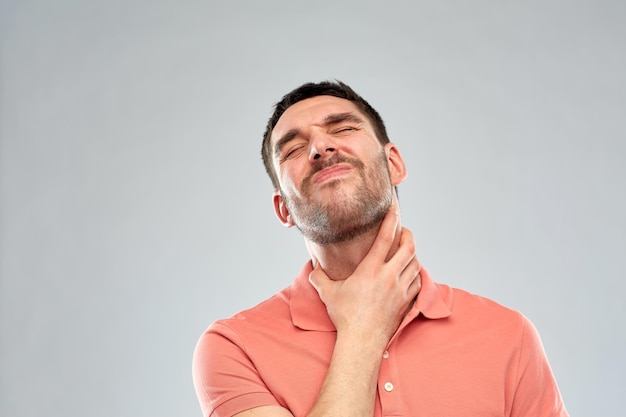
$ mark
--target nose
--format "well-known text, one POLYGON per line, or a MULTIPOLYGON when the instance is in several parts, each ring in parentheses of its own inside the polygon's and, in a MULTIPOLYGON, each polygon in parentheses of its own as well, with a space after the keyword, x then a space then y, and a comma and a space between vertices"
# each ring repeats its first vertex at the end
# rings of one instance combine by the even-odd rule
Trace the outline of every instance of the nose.
POLYGON ((311 138, 309 160, 312 162, 319 159, 331 157, 336 151, 336 148, 331 138, 325 135, 318 133, 316 136, 311 138))

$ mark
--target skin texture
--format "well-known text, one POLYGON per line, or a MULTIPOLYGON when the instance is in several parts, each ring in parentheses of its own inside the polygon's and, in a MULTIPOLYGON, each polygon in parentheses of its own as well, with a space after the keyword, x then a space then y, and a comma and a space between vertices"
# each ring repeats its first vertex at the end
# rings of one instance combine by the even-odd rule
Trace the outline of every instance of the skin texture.
MULTIPOLYGON (((366 117, 349 100, 328 96, 319 96, 298 102, 286 110, 273 130, 274 164, 281 187, 272 194, 275 212, 282 224, 288 227, 295 226, 303 233, 314 267, 309 279, 325 304, 329 315, 337 330, 337 338, 326 378, 309 416, 373 416, 378 375, 383 352, 420 289, 419 265, 411 232, 402 227, 394 187, 406 178, 406 169, 399 151, 392 143, 380 145, 366 117)), ((258 407, 236 415, 282 417, 292 414, 282 407, 258 407)))

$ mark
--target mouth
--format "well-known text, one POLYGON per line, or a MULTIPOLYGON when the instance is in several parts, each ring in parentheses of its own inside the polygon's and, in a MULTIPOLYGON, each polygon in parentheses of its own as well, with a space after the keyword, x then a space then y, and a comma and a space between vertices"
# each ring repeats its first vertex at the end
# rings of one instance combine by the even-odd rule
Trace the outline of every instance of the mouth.
POLYGON ((353 168, 350 164, 340 163, 331 166, 327 168, 323 169, 316 173, 313 177, 313 182, 318 184, 323 183, 336 178, 346 175, 351 172, 353 168))

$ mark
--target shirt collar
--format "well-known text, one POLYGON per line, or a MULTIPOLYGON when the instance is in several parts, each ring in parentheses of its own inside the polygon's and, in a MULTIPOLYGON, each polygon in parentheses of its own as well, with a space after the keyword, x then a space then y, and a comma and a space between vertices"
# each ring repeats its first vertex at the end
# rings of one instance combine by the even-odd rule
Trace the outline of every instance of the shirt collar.
MULTIPOLYGON (((293 324, 297 327, 304 330, 331 331, 336 330, 327 313, 326 307, 319 297, 317 292, 310 283, 308 279, 313 267, 309 260, 303 267, 290 288, 290 308, 293 324)), ((448 317, 451 313, 449 304, 451 300, 441 294, 439 287, 432 279, 427 271, 422 267, 420 272, 421 280, 421 289, 416 301, 404 321, 412 320, 420 314, 429 319, 438 319, 448 317)))

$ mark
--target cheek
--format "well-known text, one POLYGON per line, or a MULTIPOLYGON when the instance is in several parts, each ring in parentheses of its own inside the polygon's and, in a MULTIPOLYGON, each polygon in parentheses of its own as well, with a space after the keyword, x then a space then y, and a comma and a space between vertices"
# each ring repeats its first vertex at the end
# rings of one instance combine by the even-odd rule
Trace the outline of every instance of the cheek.
POLYGON ((295 193, 298 188, 298 185, 303 177, 299 170, 295 169, 298 167, 288 166, 284 166, 282 170, 279 173, 279 179, 281 188, 291 194, 295 193))

